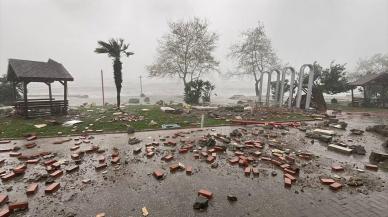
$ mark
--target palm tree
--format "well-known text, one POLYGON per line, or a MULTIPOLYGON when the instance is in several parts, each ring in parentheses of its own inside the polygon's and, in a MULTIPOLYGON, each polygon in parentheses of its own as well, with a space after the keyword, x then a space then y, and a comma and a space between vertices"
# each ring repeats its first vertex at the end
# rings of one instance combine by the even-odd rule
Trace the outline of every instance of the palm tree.
POLYGON ((129 44, 125 44, 123 39, 115 39, 111 38, 108 42, 100 41, 98 41, 98 43, 99 47, 96 48, 94 52, 101 54, 101 53, 106 54, 108 54, 109 57, 113 58, 113 64, 115 84, 117 93, 117 107, 120 108, 120 94, 122 86, 122 63, 120 60, 122 54, 123 54, 128 57, 134 54, 135 53, 127 51, 129 44))

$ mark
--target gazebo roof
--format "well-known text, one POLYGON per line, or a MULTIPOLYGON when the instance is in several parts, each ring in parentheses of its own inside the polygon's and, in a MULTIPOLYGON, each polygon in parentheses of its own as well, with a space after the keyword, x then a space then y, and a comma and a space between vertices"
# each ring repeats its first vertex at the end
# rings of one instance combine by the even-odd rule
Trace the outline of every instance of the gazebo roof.
POLYGON ((71 75, 65 68, 62 64, 50 59, 46 62, 42 62, 26 60, 14 59, 9 59, 9 63, 8 67, 7 78, 8 81, 26 81, 37 82, 60 81, 72 81, 75 79, 71 75))
POLYGON ((375 74, 368 74, 362 77, 355 81, 350 83, 351 86, 359 86, 372 85, 376 84, 377 85, 388 85, 388 71, 384 71, 386 72, 382 72, 375 74))

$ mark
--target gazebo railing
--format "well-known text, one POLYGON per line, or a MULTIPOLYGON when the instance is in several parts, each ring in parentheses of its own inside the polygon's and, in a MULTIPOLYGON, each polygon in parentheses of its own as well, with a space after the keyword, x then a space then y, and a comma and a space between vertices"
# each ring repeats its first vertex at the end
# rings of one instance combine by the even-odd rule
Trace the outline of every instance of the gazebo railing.
POLYGON ((58 100, 52 99, 50 102, 50 99, 29 99, 27 104, 27 110, 26 108, 25 103, 24 101, 17 101, 15 104, 16 113, 20 115, 29 117, 40 116, 48 115, 65 114, 67 113, 68 105, 68 100, 58 100), (26 109, 27 113, 26 115, 26 109))

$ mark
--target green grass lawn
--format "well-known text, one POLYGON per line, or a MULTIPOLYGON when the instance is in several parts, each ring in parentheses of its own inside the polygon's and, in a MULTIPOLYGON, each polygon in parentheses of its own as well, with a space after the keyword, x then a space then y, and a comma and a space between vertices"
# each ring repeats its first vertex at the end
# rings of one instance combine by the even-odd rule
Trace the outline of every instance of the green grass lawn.
MULTIPOLYGON (((25 119, 21 117, 0 118, 0 138, 19 138, 28 133, 35 133, 40 136, 57 136, 59 131, 64 135, 71 135, 80 134, 87 129, 94 130, 103 130, 103 132, 126 132, 129 125, 139 131, 161 129, 161 124, 170 124, 175 123, 184 128, 199 127, 200 120, 200 116, 197 111, 196 114, 185 114, 183 115, 171 114, 161 111, 159 106, 153 105, 131 105, 121 109, 124 112, 138 116, 144 116, 143 120, 129 122, 120 120, 115 121, 114 118, 119 116, 113 114, 118 111, 112 106, 103 107, 97 106, 85 108, 81 107, 71 110, 68 116, 54 117, 48 117, 29 119, 25 119), (61 122, 73 119, 78 119, 84 122, 76 125, 76 128, 72 127, 65 127, 60 124, 56 125, 48 123, 51 118, 61 122), (33 126, 37 124, 47 124, 47 126, 39 129, 33 126), (150 126, 149 124, 153 119, 158 125, 150 126), (148 111, 144 111, 141 109, 148 109, 148 111)), ((286 116, 268 116, 261 121, 288 121, 305 120, 312 119, 301 114, 296 113, 292 113, 286 116)), ((227 125, 232 124, 227 121, 206 117, 204 127, 227 125)))
MULTIPOLYGON (((113 121, 113 117, 119 117, 112 114, 118 111, 112 106, 103 108, 101 107, 81 108, 71 111, 69 116, 65 117, 47 117, 30 119, 26 119, 19 117, 1 118, 0 123, 0 138, 17 138, 21 137, 25 134, 33 132, 41 136, 54 136, 58 135, 58 132, 62 132, 62 135, 79 134, 87 128, 94 130, 102 130, 105 132, 126 132, 129 125, 139 131, 154 129, 160 129, 162 124, 168 124, 175 123, 185 128, 199 126, 200 118, 193 115, 178 115, 166 113, 160 110, 159 106, 149 105, 131 105, 122 109, 122 111, 139 116, 144 116, 144 119, 139 121, 113 121), (50 124, 46 121, 53 119, 63 122, 69 120, 78 118, 84 123, 76 124, 77 128, 69 127, 63 127, 61 124, 55 125, 50 124), (33 125, 47 123, 46 127, 38 129, 33 125), (148 124, 153 120, 159 124, 152 126, 148 124), (149 111, 142 111, 142 109, 149 109, 149 111)), ((224 120, 218 120, 210 118, 205 118, 204 126, 214 126, 225 125, 229 123, 224 120)))

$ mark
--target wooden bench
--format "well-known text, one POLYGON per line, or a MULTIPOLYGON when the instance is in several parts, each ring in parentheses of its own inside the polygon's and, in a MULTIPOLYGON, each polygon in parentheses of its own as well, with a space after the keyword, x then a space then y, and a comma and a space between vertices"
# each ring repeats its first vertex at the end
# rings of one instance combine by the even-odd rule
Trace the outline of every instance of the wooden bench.
POLYGON ((352 106, 354 107, 358 107, 362 106, 364 102, 364 98, 356 97, 354 97, 352 102, 352 106))

